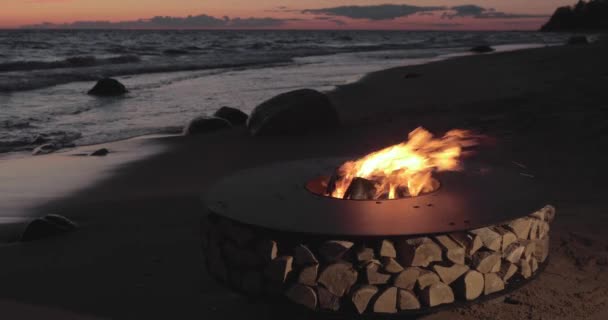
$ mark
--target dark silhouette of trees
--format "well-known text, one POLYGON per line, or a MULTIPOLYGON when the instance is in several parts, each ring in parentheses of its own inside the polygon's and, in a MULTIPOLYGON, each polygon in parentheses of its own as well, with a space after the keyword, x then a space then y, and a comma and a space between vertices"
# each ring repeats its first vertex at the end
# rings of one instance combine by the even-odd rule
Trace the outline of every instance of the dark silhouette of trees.
POLYGON ((541 29, 541 31, 587 31, 608 30, 608 0, 593 0, 586 2, 587 1, 580 0, 575 6, 569 6, 559 7, 550 19, 541 29))

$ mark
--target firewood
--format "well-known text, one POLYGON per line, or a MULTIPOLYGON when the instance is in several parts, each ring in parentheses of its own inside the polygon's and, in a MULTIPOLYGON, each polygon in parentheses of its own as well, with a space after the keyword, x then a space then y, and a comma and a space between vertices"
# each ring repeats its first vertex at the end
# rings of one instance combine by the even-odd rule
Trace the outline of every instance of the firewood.
POLYGON ((524 254, 524 259, 529 260, 533 255, 536 251, 536 248, 537 240, 524 240, 519 242, 525 247, 524 254))
POLYGON ((496 264, 500 262, 501 257, 500 254, 492 252, 477 252, 472 258, 472 266, 477 270, 482 273, 490 273, 494 269, 496 264))
POLYGON ((441 282, 441 281, 438 275, 432 271, 424 269, 420 269, 420 273, 417 279, 416 284, 416 289, 420 291, 433 284, 441 282))
MULTIPOLYGON (((254 238, 254 234, 250 227, 235 223, 231 223, 226 226, 226 236, 231 240, 235 242, 239 247, 243 247, 250 243, 254 238)), ((222 219, 225 220, 227 219, 222 219)))
POLYGON ((526 217, 524 218, 520 218, 512 221, 506 225, 504 226, 508 229, 515 233, 518 238, 518 239, 522 239, 524 240, 528 239, 528 238, 530 231, 532 220, 532 219, 526 217))
POLYGON ((398 301, 397 305, 399 310, 416 310, 421 308, 420 302, 414 293, 408 290, 400 289, 398 291, 398 301))
POLYGON ((373 310, 376 313, 397 313, 397 298, 398 288, 394 287, 387 288, 379 294, 374 301, 373 310))
POLYGON ((379 271, 380 267, 380 263, 374 260, 372 260, 366 264, 365 271, 366 279, 368 284, 373 284, 371 285, 380 284, 384 284, 388 283, 389 279, 390 279, 391 275, 379 271))
POLYGON ((393 258, 387 257, 382 257, 381 260, 383 268, 383 272, 384 271, 388 273, 393 274, 399 273, 405 269, 393 258))
POLYGON ((441 248, 433 241, 429 238, 423 237, 421 238, 408 239, 400 241, 397 245, 398 256, 400 264, 403 266, 426 267, 432 262, 441 261, 441 248))
POLYGON ((359 314, 363 314, 368 307, 371 300, 376 294, 378 291, 378 287, 372 286, 367 285, 356 288, 351 295, 351 300, 356 309, 359 314))
POLYGON ((264 270, 264 275, 269 279, 277 284, 282 284, 286 282, 287 278, 292 271, 293 265, 293 256, 280 256, 273 260, 268 264, 264 270))
POLYGON ((536 258, 532 257, 530 260, 530 265, 532 273, 535 273, 538 269, 538 262, 536 258))
POLYGON ((371 248, 366 247, 362 247, 357 250, 356 255, 357 261, 362 262, 364 262, 369 261, 374 259, 374 250, 371 248))
POLYGON ((317 285, 317 281, 318 271, 319 265, 315 264, 313 265, 307 266, 302 268, 298 276, 298 283, 309 286, 313 287, 317 285))
POLYGON ((469 232, 480 237, 482 241, 484 247, 492 251, 500 251, 502 243, 502 237, 498 233, 494 231, 489 228, 482 228, 478 229, 472 230, 469 232))
POLYGON ((509 262, 512 263, 517 263, 521 258, 526 248, 518 243, 513 243, 507 247, 504 251, 503 254, 503 258, 509 262))
POLYGON ((548 223, 544 221, 540 221, 539 223, 538 232, 538 239, 542 239, 541 240, 548 236, 550 229, 550 227, 548 223))
POLYGON ((502 237, 502 240, 501 251, 505 251, 508 246, 517 241, 517 236, 512 232, 505 228, 501 226, 498 226, 493 229, 502 237))
POLYGON ((464 265, 465 261, 465 250, 464 246, 459 245, 459 244, 446 235, 435 236, 434 238, 441 248, 444 255, 444 260, 452 261, 452 263, 464 265))
POLYGON ((331 241, 327 241, 323 243, 319 249, 319 253, 324 260, 328 262, 335 262, 343 258, 343 256, 354 246, 353 242, 345 241, 337 241, 333 240, 331 241))
POLYGON ((530 231, 530 233, 527 239, 534 240, 538 239, 539 227, 539 223, 540 221, 536 219, 532 219, 530 231))
POLYGON ((414 267, 408 267, 394 278, 393 284, 396 287, 407 290, 413 290, 415 286, 421 271, 421 269, 414 267))
POLYGON ((543 238, 539 240, 536 241, 534 254, 533 255, 536 259, 542 263, 546 260, 549 254, 550 244, 550 239, 548 235, 543 238))
POLYGON ((261 272, 257 271, 247 271, 243 274, 242 281, 242 288, 244 292, 250 295, 257 295, 261 293, 263 284, 262 280, 262 276, 261 272))
POLYGON ((464 299, 469 301, 478 298, 482 293, 484 289, 484 278, 483 274, 479 272, 474 270, 470 270, 463 276, 457 279, 452 285, 455 293, 460 299, 464 299))
POLYGON ((467 257, 469 257, 476 253, 483 245, 480 237, 479 236, 463 232, 453 233, 449 234, 450 238, 451 238, 457 243, 465 248, 465 253, 467 257))
POLYGON ((320 283, 327 289, 336 296, 341 297, 356 283, 358 274, 356 270, 354 270, 351 264, 346 262, 337 262, 328 266, 322 270, 317 281, 320 283))
POLYGON ((501 269, 502 263, 502 259, 499 259, 498 261, 491 270, 490 273, 496 273, 500 271, 501 269))
POLYGON ((374 200, 376 193, 376 187, 374 182, 370 180, 358 177, 355 177, 351 182, 345 193, 344 199, 359 200, 374 200))
POLYGON ((261 259, 262 261, 267 262, 274 260, 277 257, 278 253, 278 247, 276 242, 271 240, 262 240, 257 243, 256 247, 256 251, 258 255, 261 259))
POLYGON ((389 240, 383 240, 380 245, 378 252, 379 252, 380 257, 385 257, 396 258, 397 256, 396 250, 394 244, 389 240))
POLYGON ((421 299, 426 306, 431 307, 437 306, 443 304, 448 304, 454 302, 454 295, 452 289, 447 285, 443 283, 439 282, 429 286, 424 289, 421 294, 421 299))
POLYGON ((487 295, 500 291, 504 290, 504 282, 501 278, 497 273, 486 273, 488 274, 484 274, 484 294, 487 295))
POLYGON ((340 308, 340 298, 333 294, 323 287, 319 286, 317 289, 318 301, 320 309, 325 310, 338 311, 340 308))
POLYGON ((543 209, 545 212, 546 217, 546 221, 550 223, 553 222, 554 219, 556 214, 556 208, 550 205, 546 205, 543 209))
POLYGON ((443 283, 449 285, 457 279, 469 271, 469 267, 465 265, 455 264, 450 265, 452 266, 445 265, 441 265, 437 264, 433 266, 433 269, 437 274, 443 283))
POLYGON ((227 261, 234 265, 241 267, 245 266, 248 267, 254 267, 258 266, 263 263, 260 258, 252 251, 239 248, 231 242, 225 242, 222 248, 222 252, 227 261))
POLYGON ((521 259, 519 262, 519 275, 525 279, 527 279, 531 277, 532 275, 532 270, 529 261, 525 259, 521 259))
POLYGON ((507 261, 503 261, 500 271, 497 273, 500 278, 506 283, 507 283, 509 279, 515 275, 518 269, 515 263, 512 263, 507 261))
POLYGON ((318 264, 319 262, 315 256, 309 248, 303 245, 299 245, 295 247, 294 252, 294 263, 298 266, 306 266, 318 264))
POLYGON ((286 292, 286 296, 292 301, 305 307, 312 310, 316 309, 318 298, 317 300, 317 295, 313 289, 307 286, 299 284, 295 284, 289 288, 286 292))

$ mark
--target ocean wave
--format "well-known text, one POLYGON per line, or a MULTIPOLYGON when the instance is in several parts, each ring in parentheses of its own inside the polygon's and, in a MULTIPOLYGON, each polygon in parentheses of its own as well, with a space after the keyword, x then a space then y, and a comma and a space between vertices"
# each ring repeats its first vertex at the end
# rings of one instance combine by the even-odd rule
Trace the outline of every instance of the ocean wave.
POLYGON ((96 66, 110 64, 115 64, 136 63, 141 61, 141 58, 135 55, 122 55, 108 58, 97 58, 93 56, 76 56, 57 61, 20 61, 0 63, 0 72, 23 71, 27 71, 47 69, 74 68, 96 66))

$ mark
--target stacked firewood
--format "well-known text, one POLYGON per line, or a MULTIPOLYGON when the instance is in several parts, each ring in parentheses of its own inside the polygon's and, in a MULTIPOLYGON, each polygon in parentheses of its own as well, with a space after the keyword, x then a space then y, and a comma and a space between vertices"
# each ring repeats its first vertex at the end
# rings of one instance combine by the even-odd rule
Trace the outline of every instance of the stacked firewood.
POLYGON ((329 240, 318 236, 289 235, 244 225, 212 213, 203 218, 203 245, 208 271, 214 276, 238 291, 251 295, 282 295, 294 302, 310 309, 360 313, 393 313, 416 310, 452 303, 458 300, 474 300, 482 296, 500 292, 513 283, 531 278, 549 255, 549 226, 555 216, 555 208, 549 205, 529 215, 501 225, 461 232, 423 237, 402 237, 329 240))

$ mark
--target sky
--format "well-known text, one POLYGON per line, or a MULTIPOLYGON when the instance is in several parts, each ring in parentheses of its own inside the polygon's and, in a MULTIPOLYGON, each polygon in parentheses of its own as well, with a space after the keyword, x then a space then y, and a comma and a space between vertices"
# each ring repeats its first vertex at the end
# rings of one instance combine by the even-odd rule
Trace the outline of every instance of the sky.
POLYGON ((488 30, 538 29, 548 18, 558 6, 571 5, 575 0, 299 0, 97 0, 3 0, 0 12, 0 28, 16 28, 46 23, 44 27, 131 28, 144 29, 191 29, 228 28, 297 29, 420 29, 428 30, 443 29, 457 30, 461 29, 488 30))

